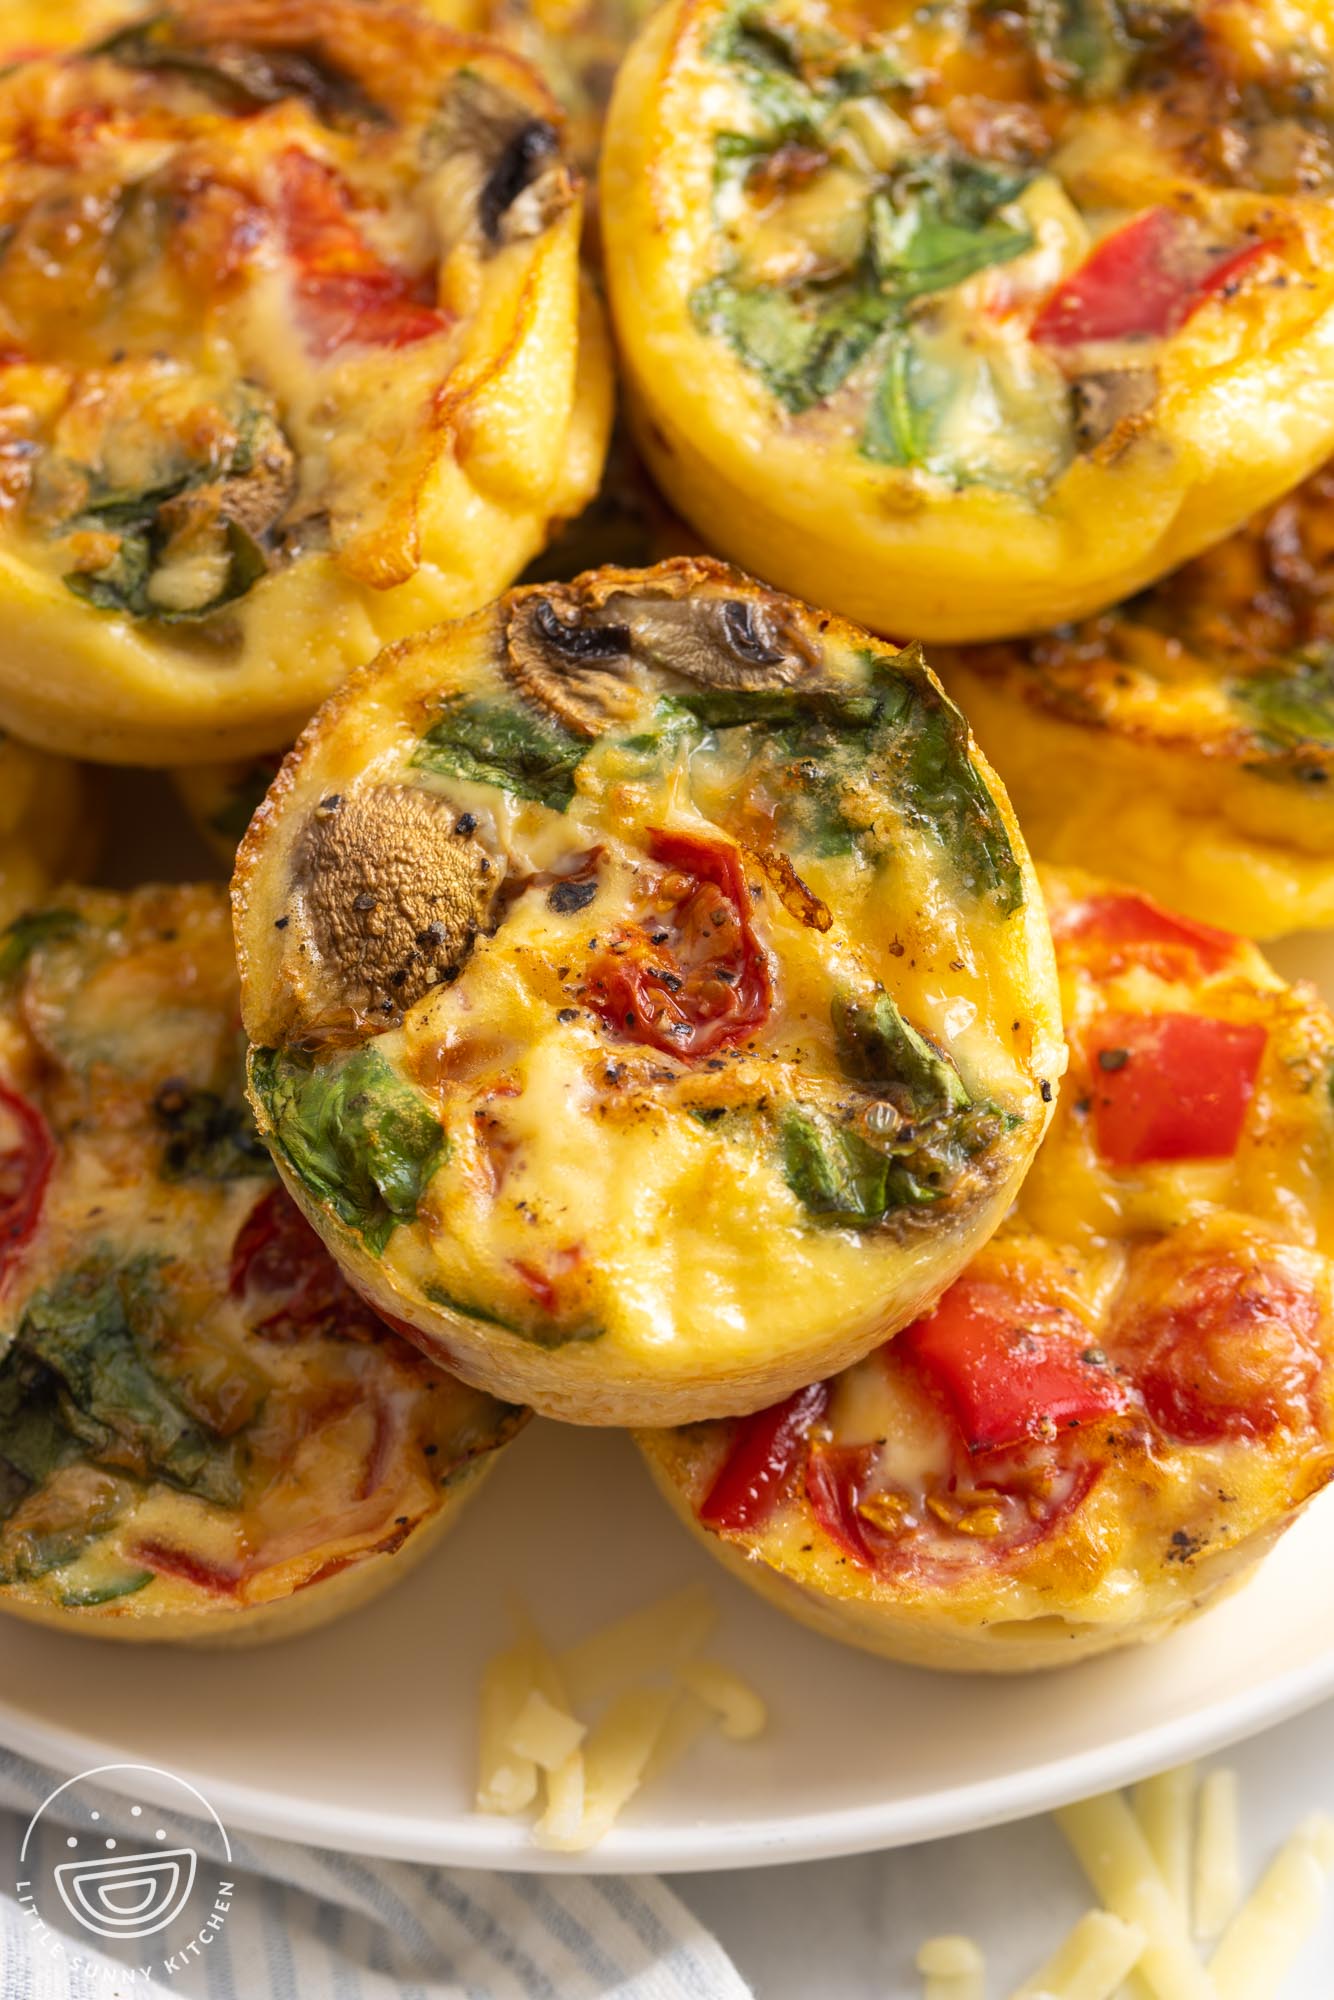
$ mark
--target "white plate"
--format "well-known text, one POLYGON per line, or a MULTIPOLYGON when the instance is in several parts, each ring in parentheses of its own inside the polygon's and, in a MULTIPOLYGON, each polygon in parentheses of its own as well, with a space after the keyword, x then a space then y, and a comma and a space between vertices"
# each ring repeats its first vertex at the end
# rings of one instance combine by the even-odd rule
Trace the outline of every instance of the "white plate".
MULTIPOLYGON (((1164 1643, 1020 1681, 948 1677, 890 1666, 803 1631, 722 1573, 666 1512, 626 1437, 536 1424, 517 1443, 434 1560, 374 1606, 323 1633, 259 1652, 209 1656, 75 1639, 6 1622, 0 1625, 0 1740, 67 1773, 118 1760, 161 1766, 196 1783, 229 1826, 375 1855, 526 1870, 695 1870, 807 1859, 920 1841, 1039 1811, 1238 1739, 1334 1693, 1334 1595, 1319 1582, 1334 1572, 1334 1491, 1315 1504, 1245 1589, 1164 1643), (639 1799, 595 1854, 567 1859, 536 1849, 523 1826, 470 1812, 478 1670, 507 1635, 509 1593, 526 1601, 556 1645, 698 1576, 712 1581, 725 1614, 714 1649, 761 1687, 773 1707, 770 1732, 748 1746, 709 1741, 639 1799)), ((1327 972, 1334 943, 1290 940, 1273 955, 1286 974, 1327 972)))
POLYGON ((325 1632, 257 1653, 191 1656, 161 1648, 121 1648, 6 1623, 0 1634, 0 1739, 66 1772, 120 1760, 161 1766, 195 1782, 228 1825, 383 1856, 518 1869, 685 1870, 803 1859, 926 1839, 1033 1812, 1236 1739, 1334 1692, 1334 1594, 1311 1586, 1334 1569, 1334 1493, 1318 1502, 1244 1591, 1161 1645, 1018 1681, 946 1677, 888 1665, 802 1631, 723 1574, 666 1513, 626 1437, 533 1425, 429 1565, 377 1604, 325 1632), (506 1591, 518 1591, 557 1644, 701 1574, 714 1583, 725 1615, 713 1649, 753 1679, 772 1702, 772 1729, 752 1745, 708 1741, 641 1798, 598 1851, 570 1862, 537 1849, 522 1826, 469 1811, 478 1669, 506 1632, 506 1591))

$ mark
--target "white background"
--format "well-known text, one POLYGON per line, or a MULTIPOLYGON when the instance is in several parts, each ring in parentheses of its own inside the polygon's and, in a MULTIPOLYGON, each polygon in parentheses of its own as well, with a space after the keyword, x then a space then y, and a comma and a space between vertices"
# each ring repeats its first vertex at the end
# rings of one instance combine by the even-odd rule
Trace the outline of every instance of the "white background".
MULTIPOLYGON (((980 1941, 988 1958, 988 2000, 999 2000, 1034 1969, 1093 1899, 1053 1820, 1042 1818, 912 1849, 791 1867, 670 1878, 673 1888, 722 1941, 761 2000, 916 2000, 921 1986, 912 1964, 918 1942, 938 1931, 963 1931, 980 1941)), ((1250 1883, 1301 1815, 1317 1805, 1334 1813, 1334 1704, 1329 1704, 1214 1759, 1239 1770, 1250 1883)), ((1281 2000, 1331 2000, 1334 1995, 1334 1890, 1331 1884, 1322 1929, 1281 1991, 1281 2000)))

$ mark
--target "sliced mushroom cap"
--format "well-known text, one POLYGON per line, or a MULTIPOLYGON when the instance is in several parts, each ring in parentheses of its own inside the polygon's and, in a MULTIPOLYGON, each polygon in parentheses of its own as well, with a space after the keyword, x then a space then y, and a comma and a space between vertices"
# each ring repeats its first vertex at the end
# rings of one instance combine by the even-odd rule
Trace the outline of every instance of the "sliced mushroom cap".
POLYGON ((379 785, 324 799, 307 825, 296 851, 293 885, 302 891, 311 940, 330 990, 327 997, 330 1013, 346 1009, 389 1026, 432 987, 456 978, 479 932, 485 928, 504 872, 444 799, 412 786, 379 785))
POLYGON ((555 126, 518 99, 476 73, 462 71, 433 122, 426 140, 428 162, 435 168, 438 217, 445 240, 450 244, 478 231, 488 249, 537 236, 555 220, 572 199, 572 184, 555 126))
POLYGON ((806 639, 784 620, 780 600, 726 594, 712 587, 692 590, 688 579, 673 579, 674 588, 655 582, 637 590, 618 581, 609 589, 605 570, 573 585, 523 593, 513 603, 506 630, 506 672, 523 693, 574 732, 591 739, 634 712, 643 670, 710 689, 768 691, 811 680, 818 663, 806 639))

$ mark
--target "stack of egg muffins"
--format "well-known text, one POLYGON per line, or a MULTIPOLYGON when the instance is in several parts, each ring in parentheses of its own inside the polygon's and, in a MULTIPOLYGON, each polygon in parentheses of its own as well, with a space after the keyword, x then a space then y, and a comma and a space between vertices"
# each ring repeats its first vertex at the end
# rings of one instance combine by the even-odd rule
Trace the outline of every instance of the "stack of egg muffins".
POLYGON ((862 0, 172 0, 9 6, 0 78, 0 1606, 97 1637, 224 1644, 288 1636, 368 1599, 425 1554, 530 1416, 630 1428, 665 1499, 725 1566, 830 1636, 926 1667, 1024 1672, 1159 1635, 1241 1579, 1334 1473, 1334 1018, 1310 985, 1282 980, 1253 941, 1334 927, 1334 28, 1316 0, 862 0), (183 814, 205 879, 180 881, 183 814))

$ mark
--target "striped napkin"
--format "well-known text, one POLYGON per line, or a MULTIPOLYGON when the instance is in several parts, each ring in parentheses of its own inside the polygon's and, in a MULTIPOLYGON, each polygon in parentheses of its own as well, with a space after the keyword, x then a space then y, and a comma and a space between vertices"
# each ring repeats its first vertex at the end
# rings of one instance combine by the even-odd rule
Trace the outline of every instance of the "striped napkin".
MULTIPOLYGON (((37 1922, 18 1887, 26 1879, 48 1882, 68 1843, 58 1801, 42 1818, 21 1868, 19 1854, 30 1818, 61 1781, 18 1755, 0 1750, 0 2000, 134 2000, 139 1994, 169 1992, 194 2000, 463 2000, 747 2000, 751 1994, 722 1949, 662 1883, 650 1877, 512 1875, 377 1861, 230 1832, 234 1892, 224 1921, 205 1950, 162 1978, 158 1946, 100 1942, 65 1914, 57 1925, 47 1895, 37 1922), (148 1983, 133 1967, 155 1965, 148 1983)), ((193 1848, 202 1859, 223 1860, 217 1828, 152 1808, 170 1848, 193 1848)), ((143 1842, 127 1801, 102 1791, 98 1832, 143 1842)))

